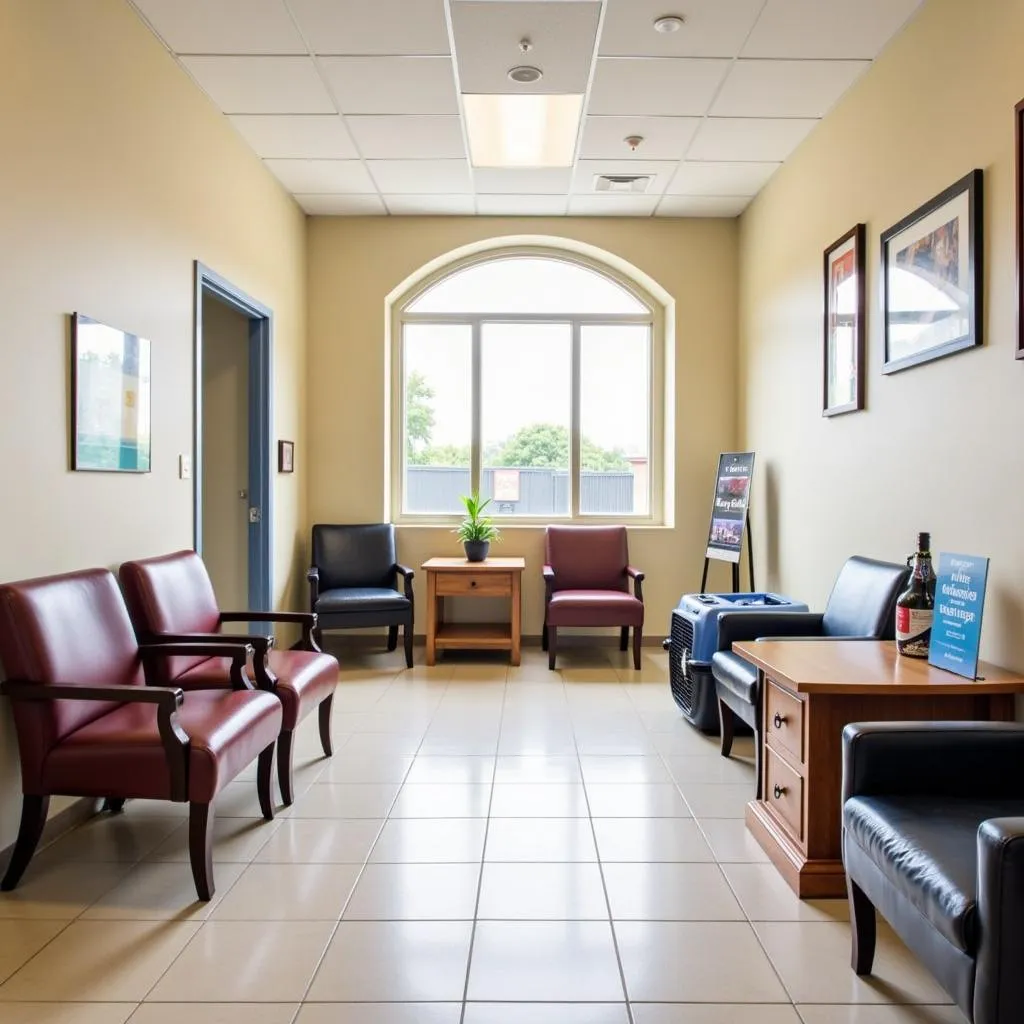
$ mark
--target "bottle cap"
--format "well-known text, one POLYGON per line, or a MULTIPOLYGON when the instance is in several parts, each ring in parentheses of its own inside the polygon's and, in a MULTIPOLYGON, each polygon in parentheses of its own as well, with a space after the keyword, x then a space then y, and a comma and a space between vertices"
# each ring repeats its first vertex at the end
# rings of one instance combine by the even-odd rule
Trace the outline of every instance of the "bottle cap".
POLYGON ((922 552, 930 551, 930 532, 920 532, 918 535, 918 550, 922 552))

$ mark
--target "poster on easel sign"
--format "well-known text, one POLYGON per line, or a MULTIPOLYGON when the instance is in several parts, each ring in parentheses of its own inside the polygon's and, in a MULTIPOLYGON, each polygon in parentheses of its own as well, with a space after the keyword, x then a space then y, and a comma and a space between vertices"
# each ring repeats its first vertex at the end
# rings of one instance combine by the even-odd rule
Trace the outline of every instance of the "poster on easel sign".
POLYGON ((717 472, 714 499, 706 553, 706 557, 737 563, 740 558, 748 508, 754 461, 754 452, 721 453, 717 472))

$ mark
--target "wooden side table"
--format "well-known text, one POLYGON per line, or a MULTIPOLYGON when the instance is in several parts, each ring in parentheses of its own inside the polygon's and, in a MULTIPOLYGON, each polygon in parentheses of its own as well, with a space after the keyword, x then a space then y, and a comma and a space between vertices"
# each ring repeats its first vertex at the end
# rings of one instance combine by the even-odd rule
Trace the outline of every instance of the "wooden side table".
POLYGON ((482 562, 470 562, 463 558, 434 557, 422 564, 427 580, 427 612, 426 657, 427 665, 435 665, 437 649, 486 649, 509 650, 511 665, 519 666, 521 658, 521 575, 525 568, 525 558, 489 558, 482 562), (449 597, 508 597, 510 602, 510 623, 447 623, 444 618, 444 598, 449 597))
POLYGON ((850 722, 917 720, 1013 720, 1015 694, 1024 692, 1024 675, 984 663, 979 664, 979 680, 965 679, 929 665, 927 661, 898 657, 893 641, 831 640, 736 642, 731 649, 759 669, 762 686, 762 799, 746 805, 746 825, 791 887, 802 898, 843 897, 846 892, 841 847, 842 730, 850 722))

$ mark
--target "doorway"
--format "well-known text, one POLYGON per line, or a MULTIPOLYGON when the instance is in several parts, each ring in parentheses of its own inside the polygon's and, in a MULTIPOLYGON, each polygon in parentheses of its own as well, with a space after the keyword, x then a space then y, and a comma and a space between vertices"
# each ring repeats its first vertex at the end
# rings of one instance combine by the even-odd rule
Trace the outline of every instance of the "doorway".
POLYGON ((197 261, 194 354, 194 383, 195 421, 193 458, 194 520, 194 547, 207 564, 219 603, 223 608, 270 610, 272 590, 271 567, 272 533, 271 482, 271 399, 272 311, 197 261))

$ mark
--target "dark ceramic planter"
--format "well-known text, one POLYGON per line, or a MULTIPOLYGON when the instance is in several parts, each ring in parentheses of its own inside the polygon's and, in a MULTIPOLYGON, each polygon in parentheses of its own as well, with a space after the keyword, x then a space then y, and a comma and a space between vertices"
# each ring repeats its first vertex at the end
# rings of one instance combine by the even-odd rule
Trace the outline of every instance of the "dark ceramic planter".
POLYGON ((472 562, 481 562, 485 560, 489 551, 490 541, 464 541, 464 550, 467 561, 472 562))

